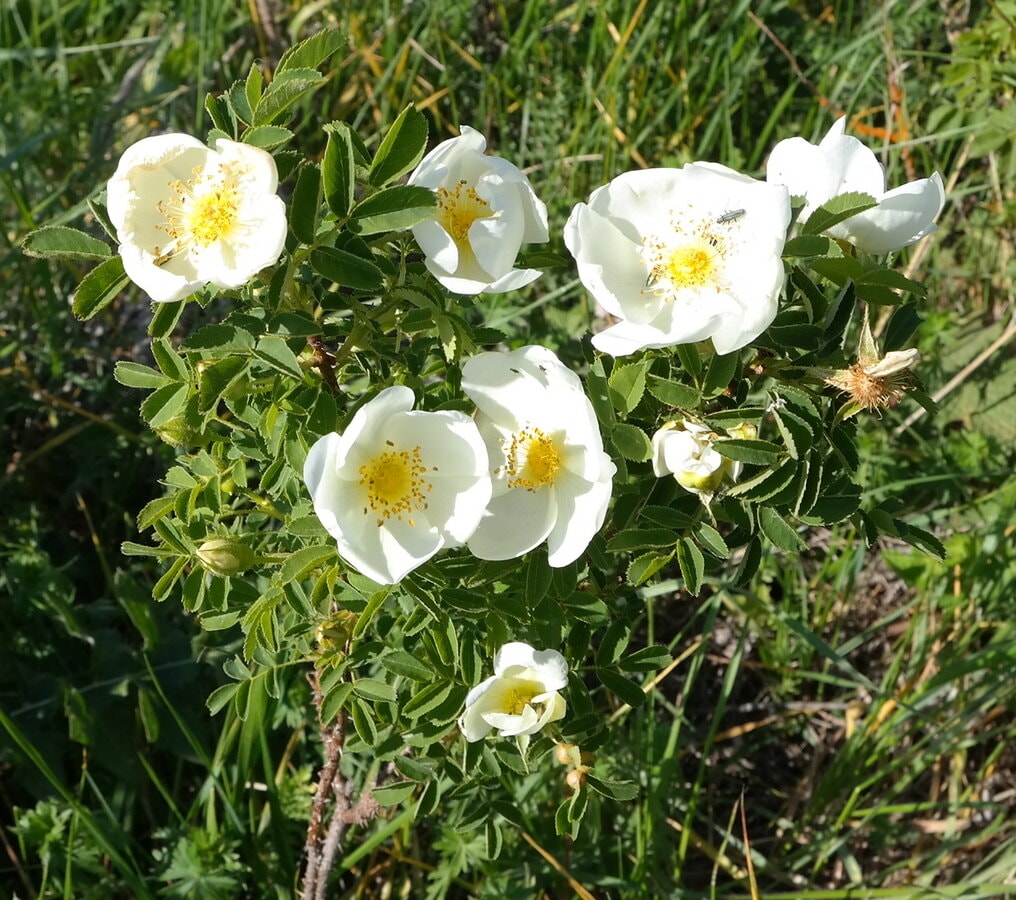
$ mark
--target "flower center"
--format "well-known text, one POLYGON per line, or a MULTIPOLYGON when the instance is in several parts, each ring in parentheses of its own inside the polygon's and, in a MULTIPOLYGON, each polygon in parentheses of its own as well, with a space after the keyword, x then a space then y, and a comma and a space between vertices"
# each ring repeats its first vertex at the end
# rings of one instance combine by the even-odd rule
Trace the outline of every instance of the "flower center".
MULTIPOLYGON (((377 525, 382 526, 390 517, 400 519, 405 515, 427 508, 427 493, 432 490, 432 485, 423 477, 428 468, 422 464, 420 447, 416 446, 410 450, 385 450, 359 469, 359 484, 367 490, 367 506, 377 515, 377 525)), ((415 526, 413 519, 409 518, 409 525, 415 526)))
POLYGON ((453 238, 459 244, 467 239, 469 230, 474 221, 492 216, 492 210, 488 203, 478 196, 474 188, 468 185, 466 181, 461 180, 450 190, 442 187, 437 190, 438 206, 438 217, 441 225, 453 238))
POLYGON ((542 685, 534 681, 518 680, 512 685, 505 699, 504 708, 507 713, 513 715, 521 715, 527 706, 531 705, 534 697, 543 692, 542 685))
POLYGON ((701 287, 713 281, 716 268, 716 249, 706 241, 699 239, 690 244, 679 246, 673 249, 663 264, 665 276, 676 288, 685 287, 701 287))
POLYGON ((235 187, 229 184, 220 186, 196 199, 193 203, 189 215, 189 225, 190 233, 197 244, 206 247, 219 240, 234 227, 238 218, 238 207, 235 187))
POLYGON ((728 224, 720 226, 714 218, 691 218, 675 216, 670 223, 671 230, 646 238, 643 247, 643 258, 648 270, 645 290, 672 300, 679 290, 713 287, 722 287, 724 280, 724 258, 740 240, 739 233, 728 224))
POLYGON ((532 492, 554 484, 558 472, 562 466, 561 456, 554 438, 536 427, 529 426, 513 434, 504 446, 509 488, 522 487, 532 492))
POLYGON ((158 226, 170 239, 163 248, 154 248, 156 266, 164 265, 171 258, 192 248, 204 249, 229 236, 239 222, 239 188, 233 181, 215 181, 203 175, 200 169, 194 169, 194 178, 187 181, 175 181, 169 184, 175 195, 168 200, 159 202, 157 208, 164 218, 164 224, 158 226))

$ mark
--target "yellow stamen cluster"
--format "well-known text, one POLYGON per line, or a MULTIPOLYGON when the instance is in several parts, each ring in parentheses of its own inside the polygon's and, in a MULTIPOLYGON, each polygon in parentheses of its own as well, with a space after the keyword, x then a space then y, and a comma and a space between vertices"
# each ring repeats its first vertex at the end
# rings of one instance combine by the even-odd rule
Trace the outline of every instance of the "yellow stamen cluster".
POLYGON ((167 201, 162 201, 156 206, 166 221, 160 228, 171 239, 164 249, 155 248, 157 265, 162 265, 172 257, 192 247, 205 248, 229 236, 239 221, 239 189, 232 181, 213 181, 201 175, 201 169, 196 169, 192 180, 184 181, 176 180, 169 185, 176 195, 167 201))
POLYGON ((514 682, 505 700, 504 708, 506 712, 512 715, 521 715, 527 706, 532 705, 533 698, 544 691, 538 682, 518 679, 514 682))
POLYGON ((536 427, 529 426, 511 435, 504 447, 509 488, 522 487, 532 492, 553 484, 562 465, 561 455, 554 438, 536 427))
POLYGON ((471 225, 477 220, 490 217, 493 213, 488 203, 479 196, 474 188, 462 179, 450 190, 442 187, 437 190, 438 218, 441 225, 457 243, 466 242, 471 225))
POLYGON ((651 237, 645 243, 648 272, 646 287, 655 293, 669 295, 666 299, 672 299, 675 292, 683 288, 699 288, 718 284, 721 274, 723 257, 729 240, 712 232, 711 222, 689 232, 684 226, 677 229, 679 236, 651 237))
MULTIPOLYGON (((358 470, 360 477, 359 484, 367 490, 367 506, 363 512, 373 511, 377 516, 376 523, 379 527, 392 517, 400 519, 428 506, 427 495, 434 486, 423 477, 428 470, 422 461, 420 446, 407 450, 385 450, 358 470)), ((408 524, 416 525, 411 517, 408 524)), ((388 446, 393 447, 389 440, 388 446)))

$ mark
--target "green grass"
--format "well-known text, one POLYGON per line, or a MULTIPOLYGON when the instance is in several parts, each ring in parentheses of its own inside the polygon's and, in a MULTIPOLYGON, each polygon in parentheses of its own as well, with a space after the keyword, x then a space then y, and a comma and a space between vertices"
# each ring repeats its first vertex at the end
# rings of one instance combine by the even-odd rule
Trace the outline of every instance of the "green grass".
MULTIPOLYGON (((885 159, 891 185, 940 170, 951 188, 940 234, 903 254, 930 290, 917 336, 928 393, 950 386, 938 412, 903 428, 909 405, 861 425, 865 481, 879 499, 895 497, 945 540, 951 556, 941 565, 890 544, 870 548, 850 529, 813 534, 800 556, 771 555, 744 589, 715 577, 697 598, 666 582, 642 594, 636 642, 666 644, 681 662, 647 690, 645 706, 601 709, 614 722, 609 742, 595 750, 597 771, 640 784, 633 802, 596 801, 574 842, 555 835, 552 810, 565 796, 564 770, 544 759, 527 775, 503 775, 518 804, 498 862, 485 860, 485 833, 467 830, 468 818, 411 817, 400 808, 346 833, 334 896, 447 896, 746 897, 786 898, 1008 896, 1016 893, 1016 829, 1011 792, 1016 770, 1016 679, 1013 436, 1016 372, 1005 322, 1012 302, 1015 147, 1002 117, 1013 114, 1012 2, 977 7, 969 20, 946 18, 939 4, 598 2, 347 2, 286 6, 277 23, 286 42, 328 23, 348 32, 349 52, 337 55, 329 85, 301 107, 298 133, 312 146, 331 119, 373 134, 412 101, 429 114, 434 141, 469 123, 488 135, 490 147, 525 169, 549 206, 555 250, 570 206, 625 169, 710 159, 758 174, 773 143, 794 133, 817 139, 841 110, 885 159)), ((204 133, 203 100, 271 55, 270 28, 244 5, 185 0, 170 17, 136 0, 5 3, 0 16, 0 268, 5 274, 0 320, 0 401, 4 473, 0 478, 0 597, 6 620, 0 632, 0 819, 7 851, 0 865, 0 895, 82 897, 285 897, 294 895, 319 748, 306 679, 294 670, 246 723, 203 707, 234 647, 231 633, 202 637, 176 601, 150 602, 158 569, 118 552, 172 453, 138 422, 134 397, 111 380, 114 359, 142 359, 148 310, 128 296, 85 325, 69 315, 69 296, 85 269, 24 258, 16 246, 22 234, 46 222, 89 223, 86 200, 100 190, 125 145, 157 129, 204 133)), ((590 305, 568 270, 553 271, 529 292, 484 300, 487 322, 561 346, 587 328, 590 305)), ((347 753, 343 771, 354 784, 365 783, 375 763, 347 753)))

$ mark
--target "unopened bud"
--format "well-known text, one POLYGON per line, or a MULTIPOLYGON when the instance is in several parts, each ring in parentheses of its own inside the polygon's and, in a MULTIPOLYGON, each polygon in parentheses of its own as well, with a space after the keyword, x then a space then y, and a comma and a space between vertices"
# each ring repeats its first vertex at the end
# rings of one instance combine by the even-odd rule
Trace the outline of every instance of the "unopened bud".
POLYGON ((563 742, 556 744, 554 750, 555 760, 561 765, 575 765, 579 759, 578 746, 572 743, 563 742))
POLYGON ((185 448, 201 446, 208 443, 210 439, 204 432, 195 429, 186 422, 183 416, 177 416, 153 429, 158 436, 169 445, 176 448, 185 448))
POLYGON ((197 550, 197 556, 202 566, 208 571, 217 576, 226 577, 241 574, 253 565, 256 557, 254 551, 237 539, 231 538, 212 538, 203 542, 197 550))
POLYGON ((568 772, 565 777, 566 784, 574 791, 579 789, 585 784, 587 779, 586 774, 589 768, 581 766, 568 772))

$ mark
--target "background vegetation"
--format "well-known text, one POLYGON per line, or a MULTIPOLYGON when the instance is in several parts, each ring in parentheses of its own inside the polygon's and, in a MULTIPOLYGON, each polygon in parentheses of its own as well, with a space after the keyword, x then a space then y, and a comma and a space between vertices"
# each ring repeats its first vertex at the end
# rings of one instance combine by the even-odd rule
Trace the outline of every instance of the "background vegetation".
MULTIPOLYGON (((1012 352, 1016 147, 1016 3, 713 3, 626 1, 233 4, 183 0, 172 15, 137 0, 22 0, 0 9, 0 271, 5 273, 0 318, 0 510, 0 840, 0 895, 84 897, 286 897, 294 893, 319 746, 307 685, 297 678, 265 709, 260 741, 246 741, 228 710, 213 719, 203 702, 219 683, 234 635, 203 636, 175 601, 151 602, 159 569, 118 552, 174 452, 138 422, 135 396, 111 379, 116 359, 146 360, 147 305, 133 291, 85 325, 71 317, 68 297, 84 271, 23 257, 19 237, 44 223, 81 224, 125 145, 156 130, 205 131, 204 96, 242 76, 254 59, 270 66, 287 44, 326 24, 346 30, 350 48, 300 115, 308 141, 334 118, 366 131, 382 128, 411 100, 431 117, 433 142, 471 123, 498 153, 525 168, 550 209, 554 246, 571 205, 622 170, 706 159, 757 172, 774 141, 798 133, 815 140, 841 112, 886 161, 891 185, 940 170, 950 191, 939 234, 909 250, 904 267, 930 289, 918 334, 924 386, 941 401, 935 417, 910 404, 861 424, 864 479, 878 499, 898 497, 950 550, 944 565, 885 541, 872 548, 851 528, 809 534, 806 553, 770 556, 744 589, 716 577, 694 598, 670 581, 645 592, 640 642, 668 644, 678 663, 650 686, 644 707, 609 709, 615 734, 596 762, 640 783, 637 799, 597 805, 574 843, 555 834, 552 811, 565 795, 564 770, 545 763, 529 777, 510 775, 517 799, 500 861, 488 863, 485 835, 464 823, 420 824, 398 807, 346 833, 334 896, 477 897, 998 897, 1016 894, 1016 646, 1012 614, 1016 585, 1016 361, 1012 352)), ((487 297, 486 320, 505 331, 560 346, 586 330, 593 311, 578 284, 562 269, 520 294, 487 297)), ((372 760, 345 757, 351 781, 363 780, 372 760)))

